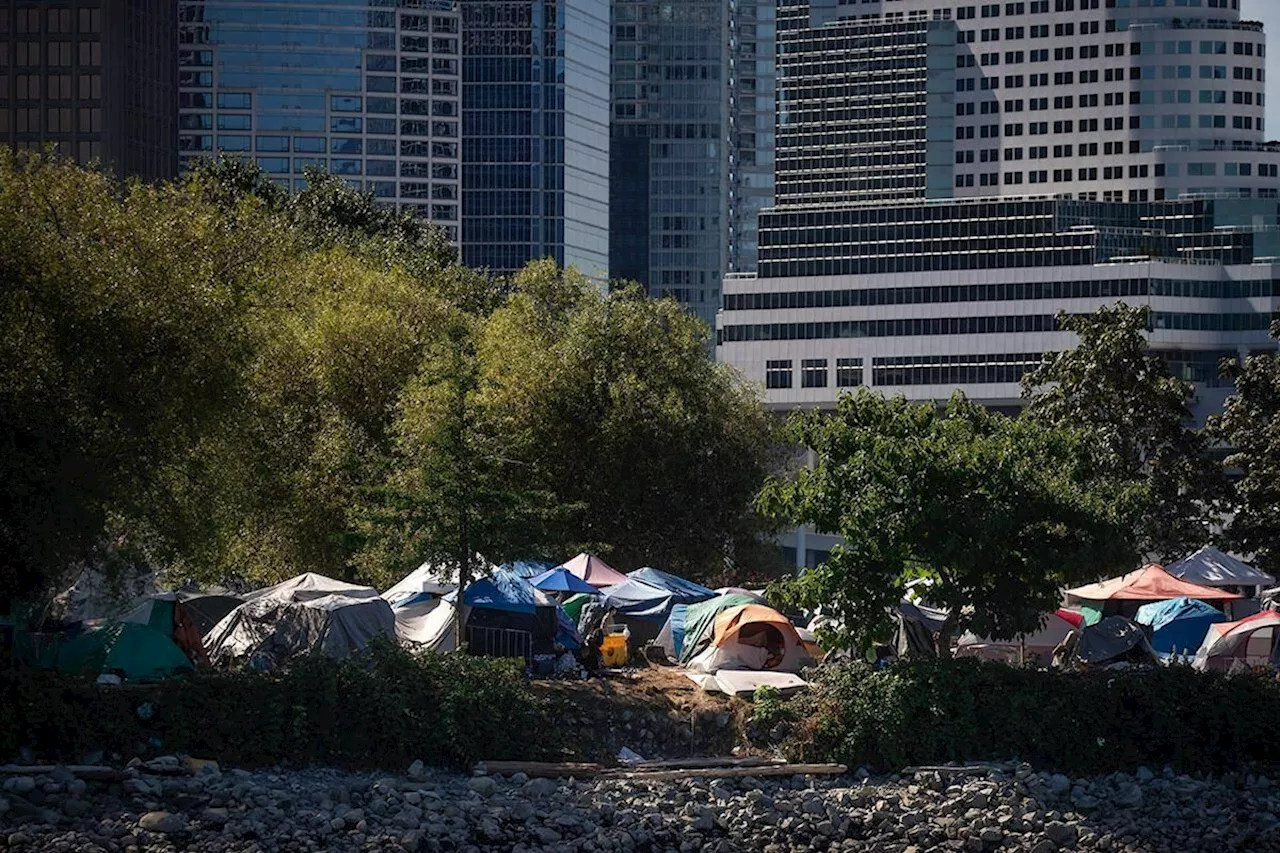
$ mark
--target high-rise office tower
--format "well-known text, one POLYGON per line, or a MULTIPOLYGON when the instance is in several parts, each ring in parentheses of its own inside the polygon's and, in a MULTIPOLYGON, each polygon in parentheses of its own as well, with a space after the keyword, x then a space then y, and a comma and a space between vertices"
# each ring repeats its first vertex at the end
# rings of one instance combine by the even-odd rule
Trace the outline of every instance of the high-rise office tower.
POLYGON ((54 146, 60 154, 86 164, 95 161, 119 174, 151 180, 172 178, 177 172, 176 89, 176 7, 171 0, 0 0, 0 144, 18 149, 54 146))
POLYGON ((1152 308, 1151 346, 1178 374, 1197 383, 1199 416, 1218 407, 1228 390, 1218 376, 1218 360, 1272 345, 1266 329, 1280 308, 1280 146, 1264 141, 1265 37, 1260 23, 1241 20, 1236 0, 1121 2, 1117 0, 1025 0, 979 3, 962 0, 780 0, 778 28, 779 51, 775 206, 761 213, 758 273, 727 277, 717 354, 765 386, 775 407, 832 406, 840 391, 862 385, 920 400, 946 400, 957 387, 990 406, 1018 406, 1018 379, 1047 352, 1072 347, 1074 337, 1057 329, 1057 312, 1088 313, 1120 299, 1152 308))
POLYGON ((469 265, 507 274, 530 261, 549 257, 603 282, 609 277, 609 6, 607 0, 461 0, 463 40, 463 260, 469 265))
POLYGON ((730 0, 729 135, 727 273, 753 273, 756 269, 758 245, 758 217, 761 210, 774 202, 775 103, 776 91, 776 0, 730 0))
POLYGON ((350 183, 440 226, 456 243, 461 221, 461 41, 459 12, 450 0, 272 0, 179 0, 179 138, 182 163, 221 151, 254 159, 281 185, 301 188, 304 169, 311 164, 346 177, 350 183))

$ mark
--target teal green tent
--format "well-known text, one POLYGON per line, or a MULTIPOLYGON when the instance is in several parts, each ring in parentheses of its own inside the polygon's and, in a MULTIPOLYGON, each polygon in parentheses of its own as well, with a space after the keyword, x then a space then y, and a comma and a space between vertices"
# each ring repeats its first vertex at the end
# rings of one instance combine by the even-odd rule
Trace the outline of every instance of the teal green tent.
POLYGON ((152 681, 161 680, 192 671, 192 663, 168 635, 154 628, 135 623, 117 623, 94 629, 67 642, 58 649, 56 669, 64 674, 81 675, 117 674, 129 681, 152 681))
POLYGON ((736 606, 759 603, 759 599, 749 595, 729 593, 694 604, 678 604, 673 607, 670 615, 655 641, 671 661, 687 662, 703 649, 710 640, 715 619, 722 612, 736 606))
POLYGON ((568 598, 561 606, 565 613, 576 625, 580 619, 582 610, 588 601, 599 599, 599 594, 578 593, 568 598))

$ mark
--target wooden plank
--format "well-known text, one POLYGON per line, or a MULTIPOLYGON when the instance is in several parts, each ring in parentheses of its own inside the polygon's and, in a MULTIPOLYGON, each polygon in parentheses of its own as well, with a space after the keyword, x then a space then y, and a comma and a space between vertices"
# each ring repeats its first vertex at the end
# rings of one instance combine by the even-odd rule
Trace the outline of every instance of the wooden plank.
POLYGON ((600 764, 567 762, 563 763, 512 761, 484 761, 477 764, 477 769, 482 769, 489 774, 510 775, 520 772, 530 777, 547 778, 565 778, 569 777, 586 778, 599 775, 604 769, 600 764))
POLYGON ((756 767, 679 769, 662 771, 609 771, 600 775, 600 779, 617 779, 641 782, 651 781, 655 782, 699 778, 725 778, 762 777, 802 775, 842 775, 847 773, 847 766, 838 764, 780 764, 756 767))
POLYGON ((638 771, 648 770, 679 769, 751 767, 769 766, 785 764, 786 760, 759 756, 743 757, 695 757, 680 759, 662 759, 642 761, 627 765, 627 769, 638 771))

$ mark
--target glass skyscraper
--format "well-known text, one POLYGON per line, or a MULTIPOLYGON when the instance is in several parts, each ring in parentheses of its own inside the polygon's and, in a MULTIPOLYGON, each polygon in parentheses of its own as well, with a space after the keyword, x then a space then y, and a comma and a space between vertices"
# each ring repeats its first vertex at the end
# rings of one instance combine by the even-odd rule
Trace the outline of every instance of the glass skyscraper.
POLYGON ((609 276, 609 6, 607 0, 462 0, 463 36, 463 259, 468 265, 508 274, 530 261, 549 257, 602 281, 609 276))
POLYGON ((278 183, 297 189, 303 185, 302 170, 311 164, 346 177, 350 183, 437 224, 456 242, 461 221, 461 18, 452 0, 179 0, 179 150, 184 168, 194 157, 223 152, 254 158, 278 183))

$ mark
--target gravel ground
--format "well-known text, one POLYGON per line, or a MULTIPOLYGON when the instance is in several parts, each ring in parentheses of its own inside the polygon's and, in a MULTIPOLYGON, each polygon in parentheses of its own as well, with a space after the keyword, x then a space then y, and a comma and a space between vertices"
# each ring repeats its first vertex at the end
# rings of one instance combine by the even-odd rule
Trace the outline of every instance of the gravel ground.
POLYGON ((650 784, 616 780, 590 782, 441 774, 415 765, 404 777, 354 775, 322 770, 271 773, 207 772, 198 777, 161 777, 132 771, 124 783, 84 783, 64 771, 40 777, 10 777, 0 793, 0 849, 31 851, 253 851, 533 851, 768 851, 848 850, 863 853, 923 853, 936 850, 1052 852, 1059 850, 1142 851, 1280 851, 1280 790, 1263 777, 1226 777, 1211 781, 1148 771, 1075 781, 1012 764, 980 769, 928 770, 900 778, 776 779, 704 779, 650 784))

